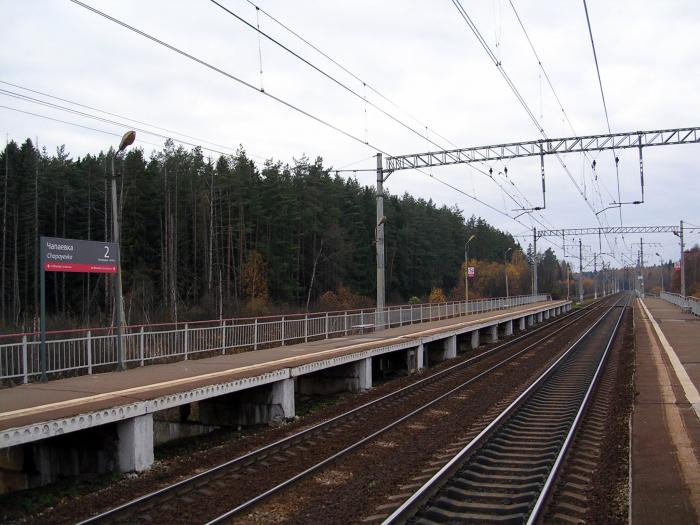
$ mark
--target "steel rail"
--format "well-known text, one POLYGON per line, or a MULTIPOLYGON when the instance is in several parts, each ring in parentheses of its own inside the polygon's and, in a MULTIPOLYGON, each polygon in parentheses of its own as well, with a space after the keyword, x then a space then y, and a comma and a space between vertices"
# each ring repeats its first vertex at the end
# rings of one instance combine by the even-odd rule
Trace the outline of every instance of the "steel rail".
POLYGON ((618 318, 596 370, 579 409, 560 451, 545 482, 538 498, 534 505, 527 522, 527 525, 533 525, 538 518, 546 500, 551 492, 554 482, 562 463, 568 452, 579 425, 584 413, 588 406, 593 393, 598 384, 604 366, 606 362, 611 348, 618 332, 618 330, 626 309, 629 305, 629 296, 625 307, 621 308, 621 312, 618 318))
POLYGON ((563 322, 570 320, 553 331, 549 331, 545 337, 539 339, 480 374, 437 398, 370 436, 330 457, 289 480, 242 504, 209 523, 218 523, 247 508, 350 451, 406 419, 415 415, 426 408, 496 368, 503 365, 594 312, 605 298, 601 298, 597 301, 561 316, 553 321, 542 326, 535 328, 479 354, 383 396, 320 423, 194 475, 81 521, 76 525, 87 525, 114 518, 123 513, 209 477, 223 470, 237 465, 246 466, 269 455, 275 451, 305 440, 325 430, 357 416, 364 411, 410 394, 465 368, 487 357, 563 322))
MULTIPOLYGON (((404 522, 415 514, 463 465, 475 450, 485 442, 505 420, 515 413, 534 392, 541 385, 550 377, 568 356, 572 355, 579 345, 608 315, 624 298, 622 298, 609 308, 550 366, 524 391, 498 415, 475 437, 446 464, 405 501, 402 505, 383 521, 382 525, 391 525, 404 522)), ((619 319, 610 339, 614 339, 619 323, 619 319)), ((625 313, 623 308, 621 316, 625 313)))

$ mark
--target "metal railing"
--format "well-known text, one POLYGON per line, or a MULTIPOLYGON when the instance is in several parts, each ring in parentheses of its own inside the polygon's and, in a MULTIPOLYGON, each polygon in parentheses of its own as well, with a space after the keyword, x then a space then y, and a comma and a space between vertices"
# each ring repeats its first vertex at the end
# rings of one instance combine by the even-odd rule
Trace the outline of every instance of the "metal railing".
POLYGON ((690 312, 697 316, 700 316, 700 299, 690 296, 682 296, 679 294, 662 291, 659 295, 660 298, 675 305, 679 306, 682 310, 690 312))
MULTIPOLYGON (((127 364, 133 367, 180 360, 280 346, 374 331, 379 327, 389 328, 502 309, 551 300, 550 294, 503 297, 468 301, 390 306, 380 312, 370 309, 192 322, 128 326, 122 331, 127 364)), ((117 363, 116 335, 113 327, 52 331, 47 332, 47 372, 54 378, 111 371, 117 363)), ((0 336, 0 384, 5 386, 19 382, 27 383, 30 379, 40 375, 39 351, 40 341, 39 332, 0 336)))

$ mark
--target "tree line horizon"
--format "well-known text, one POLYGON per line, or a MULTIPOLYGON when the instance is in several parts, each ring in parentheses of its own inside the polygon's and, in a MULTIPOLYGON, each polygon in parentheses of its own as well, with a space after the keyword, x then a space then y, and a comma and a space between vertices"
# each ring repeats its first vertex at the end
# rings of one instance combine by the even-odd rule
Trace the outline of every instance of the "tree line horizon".
MULTIPOLYGON (((374 306, 376 279, 375 254, 375 187, 360 185, 356 178, 341 178, 318 157, 312 162, 305 155, 288 163, 269 160, 259 169, 241 146, 234 155, 206 158, 200 148, 188 150, 169 141, 147 158, 142 149, 132 148, 116 160, 125 313, 128 324, 286 313, 313 310, 339 310, 374 306)), ((11 140, 0 156, 2 179, 2 241, 0 267, 0 323, 3 329, 34 329, 38 314, 38 241, 40 236, 111 241, 111 150, 72 159, 63 145, 53 154, 37 149, 29 138, 22 145, 11 140)), ((469 246, 470 266, 476 266, 476 277, 469 283, 469 298, 504 296, 506 267, 511 296, 532 292, 532 247, 522 248, 512 235, 473 215, 466 219, 459 207, 438 206, 431 200, 387 193, 385 199, 386 284, 388 304, 464 299, 464 244, 471 235, 477 236, 469 246), (508 265, 503 256, 509 248, 508 265)), ((113 279, 107 275, 46 272, 47 322, 49 328, 111 324, 113 317, 113 279)), ((538 254, 539 292, 567 297, 566 266, 550 248, 538 254)), ((691 293, 698 288, 698 247, 685 272, 691 293)), ((575 296, 574 272, 578 264, 570 264, 568 290, 575 296)), ((584 291, 593 292, 592 272, 584 272, 584 291)), ((670 284, 674 277, 670 262, 661 268, 670 284)), ((595 283, 600 291, 604 276, 595 283)))

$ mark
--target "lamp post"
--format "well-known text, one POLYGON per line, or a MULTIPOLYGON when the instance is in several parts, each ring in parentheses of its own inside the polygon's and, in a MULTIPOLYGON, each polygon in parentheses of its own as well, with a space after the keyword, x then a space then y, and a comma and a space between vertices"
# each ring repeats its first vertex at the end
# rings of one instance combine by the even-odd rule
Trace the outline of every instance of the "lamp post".
POLYGON ((660 266, 661 286, 661 291, 665 291, 664 287, 663 274, 663 262, 662 258, 658 252, 656 252, 656 254, 659 258, 660 262, 660 266))
POLYGON ((466 311, 468 314, 468 269, 469 271, 468 262, 468 246, 470 242, 476 238, 476 235, 471 235, 465 244, 465 293, 466 311))
MULTIPOLYGON (((116 320, 117 354, 118 363, 116 368, 120 371, 126 370, 125 350, 122 339, 123 335, 124 316, 121 275, 121 248, 117 264, 117 274, 115 278, 116 320)), ((113 242, 119 246, 119 232, 118 215, 117 198, 116 175, 114 158, 118 155, 134 142, 136 135, 134 131, 128 131, 123 136, 120 142, 119 147, 112 157, 111 162, 112 181, 111 179, 112 207, 113 233, 113 242)))
POLYGON ((508 276, 507 269, 507 255, 511 250, 512 252, 512 248, 505 249, 504 256, 505 279, 506 289, 506 298, 510 297, 509 296, 508 276))

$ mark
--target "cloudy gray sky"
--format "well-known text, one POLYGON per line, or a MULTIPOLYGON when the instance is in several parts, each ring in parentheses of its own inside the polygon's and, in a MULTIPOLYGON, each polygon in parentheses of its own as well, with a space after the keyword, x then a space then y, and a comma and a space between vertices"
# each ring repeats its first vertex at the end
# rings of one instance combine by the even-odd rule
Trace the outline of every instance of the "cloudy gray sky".
MULTIPOLYGON (((437 149, 425 137, 447 147, 484 145, 541 138, 532 122, 450 0, 320 1, 255 0, 255 4, 316 46, 354 75, 347 73, 260 12, 248 0, 218 0, 224 6, 273 37, 423 135, 419 137, 264 38, 259 43, 257 33, 209 1, 85 0, 88 4, 217 67, 296 106, 393 155, 437 149)), ((257 162, 272 157, 286 162, 304 155, 321 156, 329 167, 374 168, 376 150, 329 128, 248 87, 158 45, 67 0, 26 1, 0 0, 3 28, 0 37, 0 80, 148 123, 149 130, 231 153, 241 144, 257 162)), ((613 132, 698 126, 700 122, 700 63, 700 4, 697 0, 587 1, 613 132)), ((512 0, 577 135, 605 133, 607 129, 582 0, 537 1, 512 0)), ((462 0, 462 5, 550 137, 573 135, 537 63, 508 0, 462 0)), ((677 224, 680 218, 700 226, 698 168, 700 144, 644 149, 645 205, 622 208, 623 225, 677 224)), ((406 192, 477 215, 516 235, 535 224, 527 214, 513 221, 515 204, 492 180, 465 165, 393 173, 386 186, 394 194, 406 192), (498 212, 430 178, 429 173, 504 212, 498 212)), ((113 145, 125 128, 8 96, 7 91, 50 100, 6 84, 0 84, 0 132, 17 141, 34 136, 51 151, 63 143, 74 158, 113 145), (101 130, 93 131, 15 111, 31 112, 101 130)), ((546 158, 547 209, 536 218, 549 228, 597 227, 596 217, 555 158, 546 158)), ((597 181, 588 159, 577 153, 564 158, 571 175, 596 211, 618 196, 613 154, 595 153, 597 181)), ((518 159, 507 162, 508 178, 495 177, 517 200, 540 204, 539 159, 518 159)), ((619 151, 622 201, 641 198, 636 150, 619 151)), ((672 260, 678 258, 677 238, 669 234, 645 237, 664 246, 653 250, 672 260)), ((616 252, 630 255, 639 235, 609 239, 616 252)), ((149 152, 164 139, 139 131, 136 145, 149 152)), ((600 214, 602 225, 621 225, 618 209, 600 214)), ((373 173, 358 172, 355 176, 364 184, 374 184, 373 173)), ((478 168, 502 173, 505 164, 494 162, 478 168)), ((591 236, 583 241, 597 251, 598 240, 591 236)), ((98 112, 54 101, 94 115, 98 112)), ((699 234, 688 234, 691 244, 700 241, 699 234)), ((129 125, 128 120, 100 115, 129 125)))

